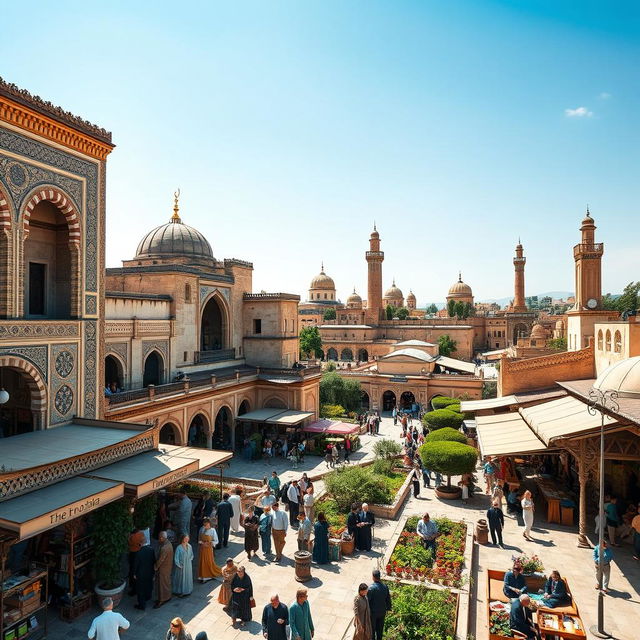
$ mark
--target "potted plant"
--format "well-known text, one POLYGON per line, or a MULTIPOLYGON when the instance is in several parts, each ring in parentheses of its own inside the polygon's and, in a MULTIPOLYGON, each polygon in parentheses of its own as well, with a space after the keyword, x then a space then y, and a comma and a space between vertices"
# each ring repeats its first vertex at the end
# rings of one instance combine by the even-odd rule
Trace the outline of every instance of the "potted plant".
POLYGON ((94 513, 92 519, 92 527, 95 553, 93 563, 94 574, 96 579, 95 591, 100 605, 103 598, 110 597, 114 600, 114 605, 119 603, 126 585, 126 581, 122 576, 121 564, 123 556, 128 548, 128 538, 133 526, 131 502, 127 498, 122 498, 103 507, 94 513))
POLYGON ((447 485, 436 488, 436 495, 441 498, 448 499, 458 499, 461 495, 461 487, 451 487, 451 475, 460 475, 473 472, 477 462, 477 450, 469 445, 451 441, 437 441, 423 444, 419 450, 424 467, 447 476, 447 485))

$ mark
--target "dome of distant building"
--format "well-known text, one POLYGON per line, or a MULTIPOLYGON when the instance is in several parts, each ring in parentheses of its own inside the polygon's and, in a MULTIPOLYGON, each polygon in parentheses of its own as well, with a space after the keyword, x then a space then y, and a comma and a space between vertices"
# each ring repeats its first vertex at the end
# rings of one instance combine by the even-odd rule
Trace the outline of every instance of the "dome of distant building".
POLYGON ((358 295, 354 287, 353 293, 348 296, 347 300, 347 304, 358 304, 356 303, 362 304, 362 298, 358 295))
POLYGON ((450 287, 448 295, 454 297, 465 297, 472 296, 472 290, 470 286, 462 281, 460 273, 459 276, 459 280, 450 287))
POLYGON ((391 287, 386 290, 384 296, 385 299, 403 299, 403 294, 401 290, 397 287, 394 280, 391 287))
POLYGON ((531 338, 543 339, 547 337, 547 333, 544 327, 540 324, 537 323, 533 325, 531 333, 531 338))
POLYGON ((592 387, 601 391, 614 390, 622 397, 627 397, 640 398, 640 355, 619 361, 611 365, 600 374, 592 387))
POLYGON ((416 297, 414 293, 410 290, 410 292, 407 297, 407 301, 416 301, 416 297))
POLYGON ((318 289, 335 290, 335 284, 332 278, 325 273, 322 265, 320 273, 313 278, 310 285, 309 289, 318 289))
POLYGON ((163 259, 181 257, 204 259, 213 261, 214 257, 211 246, 203 234, 194 228, 183 223, 178 213, 177 196, 173 214, 169 222, 154 229, 147 233, 140 242, 137 249, 135 259, 150 258, 158 258, 163 259))

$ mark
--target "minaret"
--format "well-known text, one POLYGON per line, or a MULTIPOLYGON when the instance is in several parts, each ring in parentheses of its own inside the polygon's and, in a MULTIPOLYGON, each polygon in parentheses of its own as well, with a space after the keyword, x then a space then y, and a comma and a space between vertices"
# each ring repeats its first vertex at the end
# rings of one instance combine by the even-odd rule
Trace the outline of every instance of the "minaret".
POLYGON ((376 322, 381 319, 383 310, 382 303, 382 263, 384 259, 384 253, 380 249, 380 237, 374 222, 374 228, 369 239, 370 245, 369 251, 366 252, 366 258, 368 265, 368 277, 367 322, 376 322))
POLYGON ((527 310, 525 299, 525 275, 524 275, 526 259, 523 255, 523 248, 519 238, 515 251, 516 254, 513 260, 515 274, 514 285, 514 298, 512 308, 512 312, 517 313, 526 312, 527 310))
POLYGON ((575 309, 579 311, 584 309, 593 310, 601 309, 601 261, 604 250, 603 243, 595 243, 595 224, 587 206, 587 212, 580 228, 582 236, 581 243, 574 246, 575 274, 575 309))

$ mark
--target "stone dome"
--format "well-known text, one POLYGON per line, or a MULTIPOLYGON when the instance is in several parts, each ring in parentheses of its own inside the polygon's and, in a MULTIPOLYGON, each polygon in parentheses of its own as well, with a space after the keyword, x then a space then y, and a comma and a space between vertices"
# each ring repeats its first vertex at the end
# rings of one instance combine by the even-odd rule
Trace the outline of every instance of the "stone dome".
POLYGON ((531 333, 531 338, 543 339, 547 337, 547 333, 544 327, 540 324, 537 323, 533 325, 531 333))
POLYGON ((185 257, 194 259, 214 261, 214 257, 211 246, 202 233, 183 223, 178 213, 177 193, 174 208, 174 213, 169 222, 154 229, 147 233, 140 242, 137 249, 135 259, 148 258, 165 258, 185 257))
POLYGON ((640 356, 637 356, 616 362, 604 370, 598 377, 593 386, 594 388, 602 391, 613 390, 617 391, 621 397, 625 397, 640 398, 640 356))
POLYGON ((335 284, 332 278, 325 273, 322 264, 321 268, 321 272, 313 278, 310 285, 310 289, 314 289, 335 290, 335 284))
POLYGON ((394 280, 391 287, 386 290, 383 297, 386 299, 401 299, 404 297, 402 292, 396 285, 394 280))
POLYGON ((347 300, 347 304, 362 304, 362 298, 358 295, 354 287, 353 293, 348 296, 347 300))
POLYGON ((415 301, 416 299, 416 297, 414 293, 413 293, 411 289, 410 292, 407 297, 408 302, 410 300, 415 301))
POLYGON ((461 297, 464 296, 472 296, 472 290, 470 286, 462 281, 460 272, 458 281, 456 282, 450 287, 448 295, 451 296, 461 297))

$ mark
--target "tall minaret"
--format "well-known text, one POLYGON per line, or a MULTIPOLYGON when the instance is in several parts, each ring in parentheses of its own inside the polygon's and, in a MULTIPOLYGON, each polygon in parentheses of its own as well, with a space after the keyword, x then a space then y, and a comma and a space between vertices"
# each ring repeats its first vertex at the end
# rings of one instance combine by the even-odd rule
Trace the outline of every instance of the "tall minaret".
POLYGON ((369 251, 366 252, 366 258, 368 265, 368 283, 367 312, 366 314, 368 322, 376 322, 381 319, 383 310, 382 303, 382 263, 384 259, 384 253, 380 249, 380 237, 374 222, 374 228, 369 240, 370 244, 369 251))
POLYGON ((525 275, 524 275, 526 259, 523 255, 523 248, 519 238, 515 251, 516 254, 513 260, 515 274, 514 287, 514 298, 512 308, 512 312, 519 313, 527 311, 525 300, 525 275))
POLYGON ((575 309, 579 311, 584 309, 593 310, 601 309, 601 261, 604 250, 603 243, 595 243, 595 223, 588 209, 580 228, 582 234, 581 243, 574 246, 575 274, 575 309))

